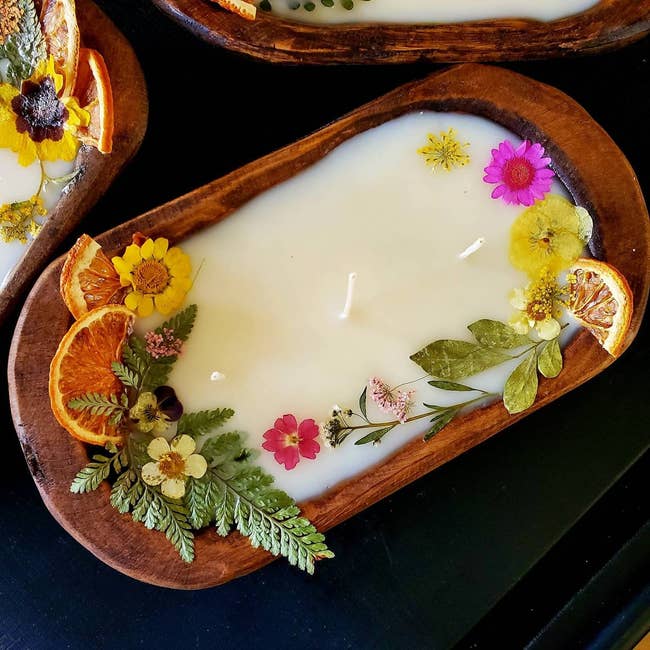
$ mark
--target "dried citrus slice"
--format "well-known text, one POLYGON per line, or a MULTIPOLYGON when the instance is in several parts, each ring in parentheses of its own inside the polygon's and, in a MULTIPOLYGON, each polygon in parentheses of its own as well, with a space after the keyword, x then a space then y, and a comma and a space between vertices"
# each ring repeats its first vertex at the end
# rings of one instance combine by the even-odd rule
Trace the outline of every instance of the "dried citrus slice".
POLYGON ((72 436, 87 443, 103 446, 109 442, 119 444, 122 440, 119 430, 110 423, 108 415, 94 415, 88 410, 79 411, 69 408, 69 402, 90 392, 105 396, 120 395, 125 388, 111 370, 112 362, 121 360, 123 345, 132 328, 134 316, 126 307, 110 305, 92 310, 74 323, 62 340, 50 366, 49 392, 52 409, 57 420, 72 436))
POLYGON ((68 254, 61 273, 60 282, 60 291, 66 305, 76 320, 92 309, 110 304, 122 304, 126 290, 121 286, 120 278, 111 261, 103 252, 99 244, 87 235, 82 235, 68 254))
POLYGON ((64 76, 63 96, 70 96, 75 86, 79 54, 80 38, 76 15, 75 4, 74 0, 44 0, 40 16, 45 41, 48 54, 53 56, 56 70, 64 76))
POLYGON ((80 106, 90 114, 90 122, 88 126, 79 128, 78 136, 81 141, 95 147, 102 153, 107 154, 112 151, 114 124, 114 105, 109 73, 105 61, 100 53, 92 49, 82 48, 79 55, 78 75, 74 95, 78 100, 80 106))
POLYGON ((579 322, 595 336, 605 350, 613 356, 617 356, 621 353, 632 316, 633 306, 633 295, 625 278, 612 266, 604 262, 592 259, 579 259, 570 270, 568 277, 570 293, 568 309, 579 322))
POLYGON ((257 10, 256 6, 249 2, 242 0, 212 0, 225 9, 235 13, 244 18, 250 20, 255 20, 257 10))

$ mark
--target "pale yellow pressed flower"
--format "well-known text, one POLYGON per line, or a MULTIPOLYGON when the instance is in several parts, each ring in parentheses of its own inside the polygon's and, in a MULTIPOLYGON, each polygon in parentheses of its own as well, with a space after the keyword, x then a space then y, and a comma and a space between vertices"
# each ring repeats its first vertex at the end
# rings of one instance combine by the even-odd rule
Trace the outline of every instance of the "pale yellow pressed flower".
POLYGON ((147 451, 154 462, 149 462, 142 467, 142 479, 149 485, 155 486, 160 485, 162 493, 169 498, 180 499, 185 495, 185 485, 188 477, 199 478, 203 477, 207 470, 207 461, 202 455, 194 453, 196 448, 195 442, 189 435, 180 435, 173 439, 170 445, 164 437, 156 437, 150 442, 147 451))
POLYGON ((123 287, 131 287, 131 291, 125 296, 125 306, 143 317, 151 315, 155 309, 165 315, 180 307, 192 285, 191 274, 191 263, 189 257, 178 247, 169 248, 169 241, 163 237, 153 240, 149 238, 141 246, 134 244, 127 247, 122 257, 113 257, 112 262, 119 275, 123 287))
POLYGON ((542 340, 549 340, 556 338, 561 333, 561 326, 558 320, 561 314, 561 303, 559 299, 560 290, 554 273, 548 269, 544 269, 538 278, 532 282, 524 289, 514 289, 510 296, 510 304, 517 310, 510 319, 510 324, 519 334, 527 334, 533 327, 542 340))

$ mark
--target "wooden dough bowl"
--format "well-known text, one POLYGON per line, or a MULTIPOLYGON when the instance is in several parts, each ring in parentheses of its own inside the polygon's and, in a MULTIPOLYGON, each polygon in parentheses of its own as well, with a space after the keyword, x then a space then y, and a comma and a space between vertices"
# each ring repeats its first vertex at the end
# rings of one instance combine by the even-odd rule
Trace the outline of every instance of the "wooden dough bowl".
POLYGON ((57 249, 109 187, 117 175, 137 151, 144 137, 148 116, 148 105, 146 88, 143 73, 135 54, 127 40, 104 13, 90 0, 77 0, 77 14, 83 45, 98 50, 103 56, 109 69, 114 98, 115 129, 113 151, 110 155, 103 155, 91 147, 82 147, 78 157, 77 165, 81 173, 48 216, 40 235, 29 245, 27 252, 11 272, 7 282, 0 292, 0 325, 6 319, 21 297, 57 249))
POLYGON ((650 30, 650 0, 602 0, 591 9, 575 15, 549 22, 520 19, 498 19, 452 24, 373 24, 319 25, 294 22, 260 11, 255 21, 248 21, 215 5, 208 0, 152 0, 156 5, 179 23, 204 40, 253 57, 276 63, 324 64, 359 63, 367 64, 408 63, 420 61, 457 62, 504 61, 558 57, 579 53, 593 53, 615 48, 637 40, 650 30))
MULTIPOLYGON (((555 161, 556 171, 577 202, 596 216, 597 228, 595 254, 617 266, 626 275, 636 299, 631 327, 624 345, 629 346, 639 329, 650 286, 650 231, 648 213, 633 171, 619 148, 580 106, 560 91, 501 68, 471 64, 454 67, 405 86, 357 110, 311 136, 248 165, 185 196, 141 216, 101 236, 98 240, 110 255, 122 251, 136 230, 178 241, 220 221, 254 197, 312 165, 349 138, 408 112, 423 110, 468 112, 491 119, 522 137, 541 142, 555 161)), ((32 475, 47 507, 64 528, 101 560, 132 577, 161 586, 185 589, 207 588, 248 573, 273 560, 264 550, 255 550, 237 532, 221 539, 210 527, 197 534, 195 563, 185 565, 162 533, 149 531, 110 507, 108 483, 92 494, 77 496, 69 492, 70 481, 88 459, 88 449, 61 429, 48 407, 48 366, 72 320, 59 295, 58 285, 62 262, 61 258, 50 265, 33 288, 20 317, 11 348, 9 364, 10 399, 15 426, 32 475)), ((329 529, 502 430, 525 416, 509 416, 500 401, 460 417, 427 444, 420 439, 407 443, 396 455, 301 506, 321 531, 329 529)), ((556 380, 542 381, 534 410, 543 407, 608 367, 614 361, 585 329, 565 349, 565 369, 556 380)))

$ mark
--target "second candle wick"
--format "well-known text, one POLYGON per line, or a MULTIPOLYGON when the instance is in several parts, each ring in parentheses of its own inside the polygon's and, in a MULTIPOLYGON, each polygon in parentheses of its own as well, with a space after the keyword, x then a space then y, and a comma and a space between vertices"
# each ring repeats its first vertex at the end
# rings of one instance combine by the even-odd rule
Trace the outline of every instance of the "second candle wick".
POLYGON ((348 283, 346 300, 345 305, 343 311, 339 314, 339 318, 343 320, 348 319, 351 311, 354 297, 354 293, 357 276, 357 272, 351 272, 348 277, 348 283))
POLYGON ((475 241, 462 252, 458 256, 461 260, 467 258, 476 252, 484 245, 486 241, 485 237, 480 237, 475 241))

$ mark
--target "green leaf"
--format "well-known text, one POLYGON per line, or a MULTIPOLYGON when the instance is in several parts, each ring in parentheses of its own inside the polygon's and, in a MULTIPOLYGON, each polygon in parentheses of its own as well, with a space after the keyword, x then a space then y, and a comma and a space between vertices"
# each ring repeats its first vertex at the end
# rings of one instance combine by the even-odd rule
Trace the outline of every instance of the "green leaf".
POLYGON ((359 401, 359 405, 360 411, 363 417, 367 419, 367 385, 360 396, 359 401))
POLYGON ((487 319, 483 319, 470 324, 468 328, 480 345, 491 348, 512 349, 526 345, 530 345, 531 341, 527 336, 519 334, 510 326, 499 321, 487 319))
POLYGON ((145 342, 134 335, 130 337, 128 342, 124 346, 122 352, 122 356, 125 364, 133 373, 138 375, 141 379, 146 372, 151 361, 151 357, 146 351, 145 342))
POLYGON ((187 414, 183 414, 178 423, 177 430, 179 434, 184 434, 196 438, 200 436, 211 432, 223 426, 227 420, 231 418, 234 414, 234 410, 226 408, 187 414))
POLYGON ((538 358, 538 368, 541 374, 547 378, 554 378, 559 375, 563 368, 563 359, 561 349, 557 338, 550 341, 543 346, 538 358))
POLYGON ((126 386, 138 389, 140 382, 140 375, 124 364, 119 362, 112 362, 111 366, 113 372, 118 379, 126 386))
POLYGON ((429 374, 442 379, 455 380, 474 375, 511 359, 509 355, 492 348, 486 348, 476 344, 459 340, 437 340, 410 357, 410 358, 429 374))
POLYGON ((109 478, 112 466, 116 473, 122 472, 123 464, 125 468, 128 463, 128 458, 123 452, 119 451, 109 457, 99 454, 93 456, 91 462, 78 472, 70 487, 71 493, 80 494, 90 492, 96 490, 103 481, 109 478))
POLYGON ((165 329, 169 329, 174 330, 174 336, 183 341, 187 341, 191 333, 194 326, 197 314, 198 308, 196 304, 192 304, 165 322, 154 331, 162 335, 165 329))
POLYGON ((528 409, 534 402, 538 391, 537 358, 536 353, 532 352, 525 360, 521 362, 508 378, 505 385, 503 398, 506 408, 510 414, 514 414, 522 412, 528 409))
POLYGON ((93 415, 103 415, 117 417, 118 423, 126 410, 121 402, 121 398, 115 395, 105 396, 99 393, 89 392, 73 399, 68 402, 68 407, 74 410, 81 411, 88 410, 93 415))
POLYGON ((432 421, 432 427, 428 430, 424 436, 424 441, 428 441, 448 425, 457 415, 460 409, 450 408, 434 418, 432 421))
POLYGON ((436 388, 443 390, 451 391, 474 392, 485 392, 480 389, 473 388, 466 385, 448 381, 440 380, 435 380, 433 381, 429 381, 428 384, 436 388))
POLYGON ((213 464, 201 480, 192 480, 188 487, 184 503, 189 522, 196 527, 208 521, 214 521, 217 532, 224 537, 235 527, 243 536, 248 536, 253 547, 261 547, 275 555, 283 555, 292 564, 313 574, 316 560, 333 557, 325 542, 325 537, 306 519, 300 516, 300 510, 293 499, 284 492, 273 487, 273 478, 257 466, 252 465, 246 456, 242 457, 243 447, 240 434, 228 433, 211 440, 204 446, 203 453, 208 445, 213 464))
POLYGON ((20 87, 22 81, 29 78, 38 64, 47 57, 46 48, 39 20, 33 0, 19 0, 18 5, 22 11, 22 15, 17 32, 10 35, 6 38, 4 45, 0 47, 0 58, 8 59, 6 74, 7 80, 15 86, 20 87))
POLYGON ((381 439, 393 429, 394 429, 396 425, 395 425, 375 430, 372 431, 368 434, 355 442, 355 445, 359 446, 380 441, 381 439))

